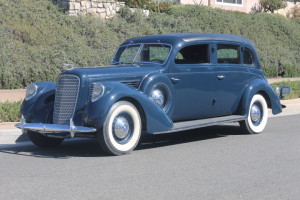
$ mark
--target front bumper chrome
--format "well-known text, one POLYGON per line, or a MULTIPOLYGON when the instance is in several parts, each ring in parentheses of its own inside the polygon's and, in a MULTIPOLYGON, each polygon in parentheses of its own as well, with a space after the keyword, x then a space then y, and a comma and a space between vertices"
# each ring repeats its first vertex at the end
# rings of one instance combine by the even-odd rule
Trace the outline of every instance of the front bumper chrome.
POLYGON ((22 132, 29 130, 37 132, 42 134, 46 134, 65 133, 70 133, 70 137, 74 137, 76 133, 90 133, 98 131, 94 128, 79 126, 75 126, 72 119, 70 119, 70 125, 49 124, 37 123, 26 123, 26 122, 23 116, 21 118, 21 123, 16 124, 15 126, 20 129, 22 129, 22 132))

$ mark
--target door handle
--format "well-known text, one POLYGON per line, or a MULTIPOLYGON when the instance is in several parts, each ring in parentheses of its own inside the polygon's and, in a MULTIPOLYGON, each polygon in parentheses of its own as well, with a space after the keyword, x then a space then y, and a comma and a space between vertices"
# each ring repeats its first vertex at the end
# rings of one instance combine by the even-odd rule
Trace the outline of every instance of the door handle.
POLYGON ((172 83, 176 84, 177 83, 181 80, 180 79, 172 77, 171 79, 172 83))
POLYGON ((223 75, 219 75, 216 77, 220 80, 222 80, 226 77, 223 75))

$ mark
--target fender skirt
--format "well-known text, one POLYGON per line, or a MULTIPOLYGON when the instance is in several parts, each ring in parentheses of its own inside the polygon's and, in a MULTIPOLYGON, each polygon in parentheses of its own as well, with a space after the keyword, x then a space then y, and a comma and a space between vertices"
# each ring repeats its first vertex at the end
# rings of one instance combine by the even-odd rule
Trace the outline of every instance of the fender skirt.
POLYGON ((90 101, 85 108, 84 114, 86 115, 84 120, 86 124, 94 127, 98 129, 102 128, 105 121, 108 113, 113 104, 118 101, 122 100, 126 100, 132 103, 136 106, 140 113, 142 120, 143 125, 144 125, 143 129, 146 133, 150 133, 166 131, 173 127, 173 122, 165 112, 153 101, 140 91, 130 86, 117 82, 100 82, 104 87, 104 92, 102 96, 97 100, 93 102, 90 101))

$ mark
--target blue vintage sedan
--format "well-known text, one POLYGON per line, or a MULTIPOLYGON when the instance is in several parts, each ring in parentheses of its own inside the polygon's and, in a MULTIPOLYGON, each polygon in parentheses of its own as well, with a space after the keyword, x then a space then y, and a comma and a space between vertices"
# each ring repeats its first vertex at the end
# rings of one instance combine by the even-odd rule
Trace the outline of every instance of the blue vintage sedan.
POLYGON ((231 35, 221 34, 196 34, 168 34, 148 36, 129 39, 119 47, 108 67, 70 69, 60 74, 57 82, 39 82, 30 84, 27 89, 26 97, 21 108, 22 116, 21 123, 16 126, 26 132, 33 143, 41 147, 48 147, 60 144, 65 138, 74 137, 93 137, 97 139, 101 147, 111 154, 116 155, 128 154, 136 147, 142 134, 170 133, 228 122, 239 122, 243 132, 253 134, 262 132, 266 126, 268 118, 268 107, 275 115, 282 111, 279 98, 268 83, 262 71, 260 62, 254 45, 247 39, 231 35))

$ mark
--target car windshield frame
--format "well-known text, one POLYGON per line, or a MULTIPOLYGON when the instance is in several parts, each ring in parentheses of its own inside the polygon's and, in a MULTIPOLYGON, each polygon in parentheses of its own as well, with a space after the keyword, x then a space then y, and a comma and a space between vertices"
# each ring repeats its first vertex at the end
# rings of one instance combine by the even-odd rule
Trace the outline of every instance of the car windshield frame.
POLYGON ((152 63, 160 65, 165 65, 165 64, 168 60, 169 59, 173 48, 171 44, 163 43, 128 43, 130 44, 123 45, 118 48, 113 57, 110 63, 112 65, 125 64, 129 64, 142 63, 148 64, 152 63), (145 45, 161 46, 169 49, 168 55, 166 57, 163 63, 147 61, 137 61, 137 59, 140 55, 145 45), (118 61, 116 62, 115 60, 117 55, 120 54, 118 60, 119 59, 120 59, 122 53, 130 46, 139 46, 139 47, 134 56, 132 56, 133 58, 132 60, 118 61), (125 49, 120 53, 120 50, 125 47, 125 49))

